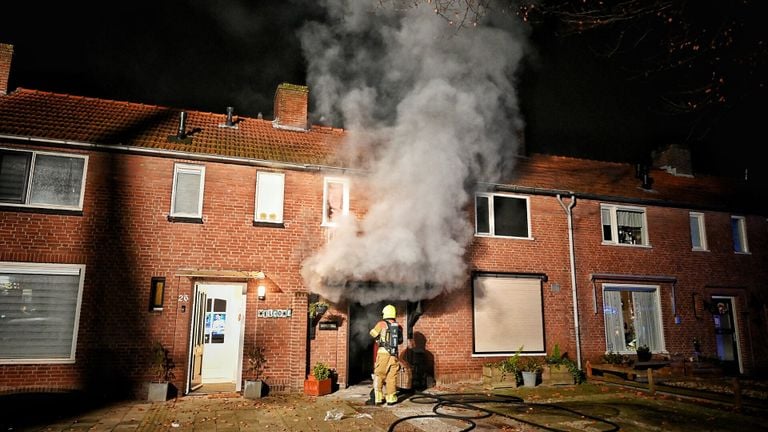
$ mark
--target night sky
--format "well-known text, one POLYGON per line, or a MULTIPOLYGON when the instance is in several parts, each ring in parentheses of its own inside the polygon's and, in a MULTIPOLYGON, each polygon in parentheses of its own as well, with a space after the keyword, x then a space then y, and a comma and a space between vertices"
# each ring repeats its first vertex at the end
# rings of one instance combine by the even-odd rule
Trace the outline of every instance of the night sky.
MULTIPOLYGON (((274 90, 280 82, 306 83, 305 63, 296 31, 309 19, 323 19, 323 13, 315 3, 293 0, 276 2, 218 1, 137 1, 88 6, 61 1, 43 6, 32 2, 10 2, 1 8, 0 42, 14 44, 10 86, 189 109, 225 113, 226 106, 235 106, 235 114, 271 118, 274 90)), ((608 58, 595 52, 596 40, 605 35, 563 36, 552 26, 542 26, 530 35, 534 53, 526 60, 517 85, 526 126, 526 145, 530 151, 633 162, 650 153, 652 149, 671 143, 688 143, 693 149, 696 170, 741 176, 748 167, 751 180, 765 181, 766 176, 757 153, 766 142, 762 104, 766 99, 765 87, 758 86, 740 101, 705 120, 693 115, 670 115, 661 108, 662 87, 668 88, 686 77, 668 78, 666 82, 639 77, 626 62, 629 55, 608 58)))

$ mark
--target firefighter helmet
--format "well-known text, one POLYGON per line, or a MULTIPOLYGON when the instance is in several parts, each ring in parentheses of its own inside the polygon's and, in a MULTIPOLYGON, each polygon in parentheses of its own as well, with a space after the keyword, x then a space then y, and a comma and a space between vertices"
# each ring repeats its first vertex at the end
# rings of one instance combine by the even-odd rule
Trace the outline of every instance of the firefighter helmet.
POLYGON ((396 316, 396 310, 394 306, 392 305, 388 305, 383 308, 382 313, 383 319, 394 319, 396 316))

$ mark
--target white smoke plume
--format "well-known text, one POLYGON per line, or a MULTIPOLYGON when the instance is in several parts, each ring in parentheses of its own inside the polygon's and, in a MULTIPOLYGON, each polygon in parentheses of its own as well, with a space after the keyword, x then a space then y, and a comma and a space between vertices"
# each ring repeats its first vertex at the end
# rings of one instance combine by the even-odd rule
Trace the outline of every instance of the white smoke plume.
POLYGON ((366 304, 382 300, 425 300, 463 285, 469 277, 464 254, 473 234, 473 224, 467 213, 478 180, 495 181, 516 150, 522 122, 518 114, 514 75, 524 49, 522 30, 489 22, 459 30, 434 13, 428 2, 410 2, 407 8, 398 8, 385 1, 329 0, 325 2, 329 18, 328 23, 311 23, 302 30, 302 46, 308 62, 308 82, 318 115, 343 122, 348 137, 345 157, 365 169, 365 176, 352 178, 351 187, 364 190, 369 207, 363 216, 351 216, 338 225, 328 243, 303 263, 302 276, 310 290, 334 302, 345 299, 366 304))

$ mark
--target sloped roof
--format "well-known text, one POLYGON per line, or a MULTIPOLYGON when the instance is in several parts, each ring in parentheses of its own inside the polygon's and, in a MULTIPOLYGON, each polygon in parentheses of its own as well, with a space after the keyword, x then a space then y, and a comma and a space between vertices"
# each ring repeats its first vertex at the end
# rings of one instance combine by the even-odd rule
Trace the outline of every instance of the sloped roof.
MULTIPOLYGON (((313 125, 307 132, 274 128, 272 121, 236 116, 236 128, 219 127, 225 122, 226 114, 188 111, 186 131, 193 131, 191 144, 169 142, 168 136, 177 134, 180 109, 22 89, 18 89, 7 96, 0 96, 0 135, 60 140, 106 145, 123 145, 305 165, 343 166, 336 154, 344 136, 344 130, 313 125)), ((561 192, 589 198, 696 208, 766 213, 766 205, 757 199, 759 191, 738 180, 701 176, 692 177, 678 176, 656 169, 649 171, 653 182, 651 190, 643 189, 632 164, 600 161, 540 154, 519 158, 511 176, 503 181, 507 189, 552 194, 561 192)))
POLYGON ((190 144, 168 141, 168 136, 177 134, 179 124, 179 109, 23 89, 19 89, 0 98, 0 134, 82 142, 107 145, 116 144, 168 150, 301 164, 339 165, 333 156, 343 137, 343 130, 326 127, 313 127, 308 132, 274 128, 271 121, 235 116, 236 128, 219 127, 226 121, 226 115, 193 111, 188 111, 186 130, 192 139, 190 144))

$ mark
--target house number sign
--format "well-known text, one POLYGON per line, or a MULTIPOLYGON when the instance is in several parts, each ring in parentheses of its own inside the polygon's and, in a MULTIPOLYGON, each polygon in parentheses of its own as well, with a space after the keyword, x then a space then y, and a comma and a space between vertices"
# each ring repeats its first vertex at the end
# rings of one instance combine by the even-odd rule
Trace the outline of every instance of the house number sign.
POLYGON ((257 312, 257 317, 262 318, 290 318, 292 315, 292 309, 259 309, 257 312))

